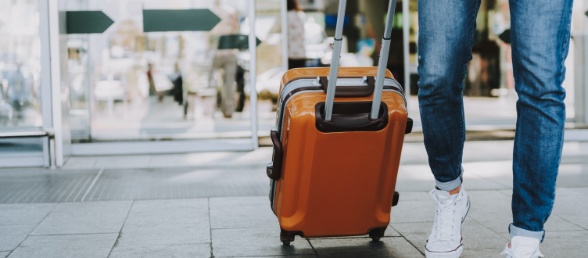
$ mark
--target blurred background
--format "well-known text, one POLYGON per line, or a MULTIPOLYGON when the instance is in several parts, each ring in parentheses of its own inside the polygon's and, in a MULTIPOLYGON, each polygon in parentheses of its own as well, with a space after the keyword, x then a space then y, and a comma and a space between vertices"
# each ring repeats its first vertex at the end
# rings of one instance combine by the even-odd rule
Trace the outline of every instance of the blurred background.
MULTIPOLYGON (((176 153, 197 151, 234 150, 251 150, 258 146, 258 137, 266 137, 274 123, 281 76, 287 69, 288 49, 285 40, 287 33, 286 0, 39 0, 0 0, 0 85, 0 167, 15 166, 61 166, 69 156, 98 155, 176 153), (210 10, 218 20, 210 30, 196 23, 193 30, 150 31, 146 26, 161 20, 147 20, 143 10, 210 10), (67 11, 100 11, 113 21, 102 33, 67 33, 73 21, 67 11), (249 35, 255 36, 258 46, 249 48, 249 35)), ((477 20, 472 60, 469 64, 465 84, 466 106, 476 106, 466 116, 469 127, 481 130, 508 129, 513 131, 516 117, 514 106, 516 99, 508 38, 510 22, 508 0, 483 0, 477 20)), ((348 2, 345 21, 342 66, 371 66, 376 64, 383 30, 388 1, 357 0, 348 2)), ((397 4, 390 56, 387 66, 409 93, 409 109, 419 131, 417 93, 418 13, 416 0, 400 0, 397 4)), ((585 79, 587 21, 588 2, 580 0, 574 6, 571 50, 567 60, 566 82, 568 127, 582 128, 587 122, 585 79)), ((330 46, 337 16, 337 0, 299 0, 304 30, 304 67, 327 66, 330 62, 330 46)), ((172 22, 176 17, 172 15, 167 18, 172 22)))

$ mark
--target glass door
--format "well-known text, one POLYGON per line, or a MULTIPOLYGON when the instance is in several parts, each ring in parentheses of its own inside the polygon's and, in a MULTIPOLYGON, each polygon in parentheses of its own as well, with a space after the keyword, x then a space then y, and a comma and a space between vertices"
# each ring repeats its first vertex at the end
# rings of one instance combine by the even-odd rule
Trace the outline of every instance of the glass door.
MULTIPOLYGON (((101 34, 71 34, 67 36, 67 79, 70 105, 69 120, 71 131, 73 155, 109 153, 114 147, 123 153, 152 153, 203 150, 210 149, 252 149, 254 117, 252 108, 257 108, 250 95, 250 51, 247 46, 249 27, 248 1, 187 0, 62 0, 68 11, 91 10, 101 11, 113 20, 113 24, 101 34), (175 11, 209 10, 220 20, 211 30, 200 28, 194 23, 192 31, 175 30, 151 32, 144 10, 163 10, 175 11), (222 44, 228 38, 230 45, 222 44)), ((172 16, 167 17, 172 20, 177 17, 172 16)))
POLYGON ((43 132, 42 100, 43 92, 41 78, 41 42, 39 22, 40 18, 40 5, 38 0, 20 0, 16 1, 0 1, 0 54, 0 166, 39 166, 48 165, 47 142, 43 132))

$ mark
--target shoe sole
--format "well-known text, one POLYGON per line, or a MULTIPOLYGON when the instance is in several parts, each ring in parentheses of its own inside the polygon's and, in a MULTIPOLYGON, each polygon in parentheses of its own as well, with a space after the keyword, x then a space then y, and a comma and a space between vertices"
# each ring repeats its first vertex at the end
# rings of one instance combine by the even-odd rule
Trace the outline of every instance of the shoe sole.
POLYGON ((450 252, 440 253, 425 251, 425 257, 428 258, 459 258, 463 251, 463 245, 460 246, 460 247, 455 250, 450 252))

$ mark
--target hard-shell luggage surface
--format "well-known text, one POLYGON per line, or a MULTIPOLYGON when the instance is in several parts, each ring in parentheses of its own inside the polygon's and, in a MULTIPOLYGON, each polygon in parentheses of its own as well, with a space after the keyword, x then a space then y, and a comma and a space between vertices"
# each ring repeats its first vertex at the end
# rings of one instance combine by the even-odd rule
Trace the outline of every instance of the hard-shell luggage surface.
POLYGON ((331 68, 306 68, 289 70, 282 78, 276 127, 271 133, 274 150, 273 160, 267 168, 267 174, 271 181, 270 197, 272 209, 278 218, 281 229, 281 241, 287 245, 298 235, 305 237, 349 236, 369 234, 375 242, 382 236, 390 221, 391 207, 397 203, 398 195, 395 191, 396 180, 405 133, 409 133, 413 123, 408 117, 403 89, 388 71, 381 67, 338 68, 338 60, 334 59, 331 68), (379 105, 374 105, 374 99, 378 100, 379 105))

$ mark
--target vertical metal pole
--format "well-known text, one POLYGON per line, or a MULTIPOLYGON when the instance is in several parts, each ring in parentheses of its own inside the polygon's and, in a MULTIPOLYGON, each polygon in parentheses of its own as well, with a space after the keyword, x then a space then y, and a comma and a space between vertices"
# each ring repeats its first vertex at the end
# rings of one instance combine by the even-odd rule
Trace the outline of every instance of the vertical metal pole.
POLYGON ((586 87, 588 84, 588 64, 588 34, 583 33, 579 33, 574 36, 575 56, 574 54, 575 62, 575 79, 574 84, 575 86, 574 91, 575 99, 574 103, 575 115, 574 122, 581 124, 588 124, 588 91, 586 87))
POLYGON ((249 50, 251 58, 250 59, 250 67, 249 71, 250 83, 250 103, 252 139, 252 144, 254 150, 258 148, 258 109, 257 100, 256 77, 257 70, 256 67, 257 63, 256 38, 255 30, 256 10, 256 0, 249 0, 249 11, 250 31, 248 39, 249 50))
MULTIPOLYGON (((42 126, 43 130, 48 131, 53 131, 52 126, 53 122, 52 115, 51 77, 50 35, 49 16, 49 0, 41 0, 39 3, 39 31, 41 43, 41 63, 40 98, 41 104, 42 126)), ((43 142, 43 151, 45 167, 48 167, 55 162, 51 157, 52 152, 50 148, 49 140, 43 142)))
POLYGON ((288 19, 287 0, 282 0, 281 3, 281 20, 282 42, 282 66, 284 70, 284 71, 288 70, 288 58, 289 54, 288 41, 288 29, 289 31, 288 23, 288 19))
POLYGON ((389 54, 393 21, 396 3, 396 0, 390 0, 389 5, 384 36, 383 35, 381 50, 378 65, 376 80, 376 86, 374 90, 374 95, 370 117, 370 119, 375 119, 378 117, 381 101, 383 86, 389 54))
POLYGON ((60 29, 61 27, 60 18, 66 19, 64 17, 60 17, 58 1, 46 0, 48 3, 48 18, 50 54, 51 91, 52 97, 52 119, 54 132, 55 134, 54 147, 50 146, 50 152, 54 153, 54 161, 55 166, 60 167, 64 164, 64 132, 62 108, 61 69, 60 34, 60 29))
MULTIPOLYGON (((410 13, 409 8, 410 0, 402 0, 403 33, 403 37, 404 65, 404 82, 405 96, 407 96, 407 103, 410 95, 410 87, 411 83, 410 76, 410 50, 409 52, 410 34, 409 32, 410 28, 410 13)), ((408 103, 407 104, 408 107, 408 103)))
POLYGON ((329 78, 327 90, 327 95, 325 105, 325 121, 332 121, 332 116, 335 93, 336 83, 338 72, 340 58, 340 54, 342 46, 342 32, 344 23, 346 4, 347 0, 339 0, 338 14, 334 39, 334 45, 332 53, 330 70, 329 74, 329 78))

